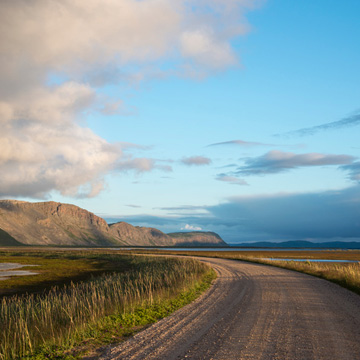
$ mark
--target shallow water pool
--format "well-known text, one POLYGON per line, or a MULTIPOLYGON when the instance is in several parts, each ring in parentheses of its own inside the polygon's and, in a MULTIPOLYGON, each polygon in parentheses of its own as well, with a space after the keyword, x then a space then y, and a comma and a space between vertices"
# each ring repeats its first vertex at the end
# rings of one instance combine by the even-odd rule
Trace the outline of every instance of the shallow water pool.
POLYGON ((37 273, 32 271, 24 270, 16 270, 14 269, 19 269, 25 266, 38 266, 36 265, 27 265, 15 263, 0 263, 0 281, 2 280, 6 280, 13 276, 21 276, 36 275, 37 273))

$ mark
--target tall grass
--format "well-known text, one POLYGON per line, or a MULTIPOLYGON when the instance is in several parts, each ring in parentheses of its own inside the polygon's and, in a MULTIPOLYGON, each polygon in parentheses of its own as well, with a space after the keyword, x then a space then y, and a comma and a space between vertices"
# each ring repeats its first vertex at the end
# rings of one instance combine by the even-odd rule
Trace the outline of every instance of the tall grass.
MULTIPOLYGON (((304 261, 268 260, 264 258, 259 259, 252 256, 247 256, 232 254, 228 254, 224 256, 219 252, 213 255, 217 257, 225 257, 225 258, 242 260, 270 265, 297 271, 322 278, 334 282, 359 294, 360 294, 360 262, 354 263, 343 263, 321 262, 304 261)), ((267 252, 267 256, 270 256, 271 252, 267 252)))
POLYGON ((355 292, 360 294, 360 261, 353 263, 340 263, 322 262, 300 261, 289 261, 283 260, 277 261, 265 259, 267 258, 276 257, 292 258, 297 256, 301 259, 309 259, 313 258, 339 260, 343 259, 360 260, 360 254, 358 250, 320 251, 276 251, 269 251, 256 251, 252 252, 246 251, 233 251, 229 252, 217 251, 176 251, 178 252, 165 251, 161 252, 164 254, 178 254, 192 256, 199 256, 221 258, 231 259, 259 263, 290 269, 329 280, 355 292))
POLYGON ((116 273, 99 277, 90 281, 68 286, 61 289, 55 288, 43 296, 36 295, 7 297, 3 298, 0 307, 0 359, 12 359, 22 357, 32 353, 35 349, 44 344, 56 344, 71 343, 85 327, 108 315, 128 312, 140 305, 151 304, 161 298, 168 297, 178 293, 191 285, 209 270, 207 266, 197 261, 190 259, 179 259, 140 257, 133 257, 137 264, 136 269, 125 273, 116 273))
POLYGON ((289 269, 320 277, 336 283, 357 293, 360 294, 360 262, 354 263, 332 263, 304 261, 270 261, 265 259, 258 262, 289 269))

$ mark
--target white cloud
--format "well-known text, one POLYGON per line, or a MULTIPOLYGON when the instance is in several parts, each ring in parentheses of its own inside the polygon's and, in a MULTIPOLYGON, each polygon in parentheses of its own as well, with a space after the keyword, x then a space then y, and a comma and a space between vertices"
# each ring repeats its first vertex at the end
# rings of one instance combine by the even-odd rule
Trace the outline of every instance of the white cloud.
POLYGON ((157 165, 156 160, 124 155, 120 145, 108 143, 86 127, 86 116, 94 110, 106 115, 130 113, 121 99, 111 99, 101 95, 101 87, 108 83, 120 85, 128 81, 139 81, 148 75, 160 74, 163 62, 169 60, 176 65, 170 72, 178 73, 190 67, 202 74, 221 69, 233 64, 237 61, 230 44, 231 39, 247 31, 246 21, 242 18, 244 11, 253 7, 253 1, 237 0, 233 1, 217 0, 210 1, 154 0, 139 1, 135 0, 74 0, 52 1, 5 0, 0 3, 0 170, 2 175, 0 181, 0 196, 16 196, 45 197, 53 191, 72 196, 95 196, 104 186, 104 175, 113 170, 134 170, 140 172, 156 169, 171 171, 170 167, 157 165))
POLYGON ((199 63, 210 67, 211 68, 222 68, 227 66, 236 64, 237 60, 235 54, 228 43, 228 42, 217 40, 210 32, 203 29, 199 29, 192 31, 185 31, 181 36, 181 51, 183 56, 186 57, 192 58, 199 63))
POLYGON ((201 231, 203 229, 200 227, 191 225, 187 224, 186 223, 185 227, 181 228, 181 230, 197 231, 201 231))

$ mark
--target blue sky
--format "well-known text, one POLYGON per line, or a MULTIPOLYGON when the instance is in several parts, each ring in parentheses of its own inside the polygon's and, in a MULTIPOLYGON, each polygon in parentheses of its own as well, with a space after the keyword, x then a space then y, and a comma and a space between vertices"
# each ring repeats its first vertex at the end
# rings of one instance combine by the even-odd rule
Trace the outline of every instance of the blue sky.
POLYGON ((135 225, 154 226, 166 232, 195 229, 218 232, 227 242, 243 242, 261 240, 313 239, 319 241, 333 239, 360 240, 360 147, 359 143, 360 107, 360 51, 359 2, 354 0, 280 1, 221 0, 203 1, 158 0, 84 1, 69 2, 3 2, 1 14, 7 19, 0 24, 0 80, 0 118, 3 130, 0 136, 0 197, 33 201, 51 200, 76 204, 105 218, 110 222, 125 220, 135 225))

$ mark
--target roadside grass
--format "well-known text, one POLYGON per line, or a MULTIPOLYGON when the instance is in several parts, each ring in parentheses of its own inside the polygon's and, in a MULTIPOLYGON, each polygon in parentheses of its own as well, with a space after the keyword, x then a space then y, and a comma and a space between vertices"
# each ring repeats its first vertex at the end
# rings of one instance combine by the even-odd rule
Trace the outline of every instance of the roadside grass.
POLYGON ((183 259, 98 253, 100 254, 72 254, 73 258, 80 260, 84 256, 95 257, 97 261, 109 262, 109 256, 115 262, 126 262, 128 270, 99 276, 90 280, 54 288, 50 291, 39 295, 33 294, 26 296, 4 296, 0 305, 0 359, 77 359, 93 349, 106 344, 118 342, 149 324, 154 322, 193 300, 210 285, 215 273, 209 266, 192 259, 183 259))
MULTIPOLYGON (((298 261, 287 261, 283 260, 277 261, 269 260, 265 260, 256 261, 256 262, 288 269, 308 274, 331 281, 360 295, 360 262, 354 263, 326 263, 322 262, 298 261)), ((254 262, 254 259, 241 259, 254 262)))
POLYGON ((360 250, 312 250, 308 251, 304 250, 288 251, 266 250, 268 251, 158 251, 155 253, 168 254, 173 254, 199 257, 209 257, 231 259, 264 264, 288 269, 319 277, 336 283, 360 295, 360 250), (341 263, 301 261, 289 261, 283 260, 277 261, 271 260, 268 258, 293 258, 304 259, 343 260, 354 260, 359 262, 353 263, 341 263))

